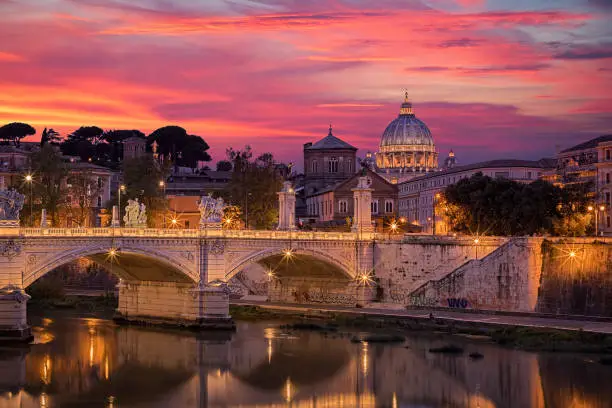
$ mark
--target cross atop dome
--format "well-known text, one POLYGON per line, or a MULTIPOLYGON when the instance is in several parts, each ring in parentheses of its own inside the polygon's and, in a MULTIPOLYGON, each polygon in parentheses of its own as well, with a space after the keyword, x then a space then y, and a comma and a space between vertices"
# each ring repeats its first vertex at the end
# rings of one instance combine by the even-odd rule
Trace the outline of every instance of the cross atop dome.
POLYGON ((332 125, 330 122, 329 127, 328 137, 329 136, 333 136, 332 131, 332 125))

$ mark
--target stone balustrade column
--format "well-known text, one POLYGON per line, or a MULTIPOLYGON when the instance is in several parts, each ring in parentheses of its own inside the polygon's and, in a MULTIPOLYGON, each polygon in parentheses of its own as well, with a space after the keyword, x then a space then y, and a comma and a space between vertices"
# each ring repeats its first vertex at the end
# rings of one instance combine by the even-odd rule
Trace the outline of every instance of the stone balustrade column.
POLYGON ((374 229, 372 223, 371 211, 372 195, 373 189, 370 188, 368 177, 364 176, 359 177, 357 187, 352 189, 354 198, 354 213, 352 229, 353 232, 373 232, 374 229))
POLYGON ((278 230, 292 230, 296 228, 295 223, 295 212, 296 194, 290 182, 284 182, 283 185, 282 191, 277 193, 279 197, 279 215, 278 230))

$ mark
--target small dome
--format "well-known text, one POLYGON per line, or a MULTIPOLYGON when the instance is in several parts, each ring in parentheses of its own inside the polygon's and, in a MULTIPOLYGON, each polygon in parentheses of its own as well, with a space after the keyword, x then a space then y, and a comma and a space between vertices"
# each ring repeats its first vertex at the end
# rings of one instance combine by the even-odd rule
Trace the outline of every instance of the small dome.
POLYGON ((415 116, 412 109, 412 105, 406 93, 404 102, 401 107, 399 116, 388 125, 383 133, 380 144, 381 147, 407 145, 413 145, 434 146, 433 138, 429 129, 426 124, 415 116))

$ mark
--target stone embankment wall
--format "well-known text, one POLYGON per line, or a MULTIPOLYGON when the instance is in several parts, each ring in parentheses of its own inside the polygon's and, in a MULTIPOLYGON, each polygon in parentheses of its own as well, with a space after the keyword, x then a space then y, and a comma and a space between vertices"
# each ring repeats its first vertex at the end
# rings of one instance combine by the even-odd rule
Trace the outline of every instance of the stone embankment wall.
MULTIPOLYGON (((507 242, 507 238, 487 237, 459 237, 414 235, 405 237, 402 241, 391 241, 376 243, 373 262, 379 288, 379 300, 389 303, 410 304, 413 300, 411 293, 426 283, 443 278, 454 270, 476 258, 483 258, 507 242)), ((420 304, 420 306, 434 306, 429 304, 420 304)))
POLYGON ((514 238, 481 259, 470 261, 440 279, 430 281, 411 293, 408 305, 520 312, 536 312, 560 314, 612 315, 612 239, 576 238, 514 238))

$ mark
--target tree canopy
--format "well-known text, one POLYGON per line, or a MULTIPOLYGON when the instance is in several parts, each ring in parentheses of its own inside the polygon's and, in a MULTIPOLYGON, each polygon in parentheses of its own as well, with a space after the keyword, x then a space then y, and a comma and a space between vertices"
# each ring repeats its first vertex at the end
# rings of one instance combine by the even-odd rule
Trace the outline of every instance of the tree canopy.
POLYGON ((586 213, 587 195, 570 187, 562 189, 542 180, 526 184, 502 178, 493 179, 478 173, 469 178, 447 187, 436 209, 437 214, 445 213, 453 231, 475 234, 498 235, 568 234, 573 235, 583 235, 590 218, 586 213))
POLYGON ((7 144, 13 142, 16 147, 20 146, 20 140, 30 135, 34 135, 36 132, 35 128, 28 124, 19 122, 14 122, 7 124, 0 127, 0 143, 7 144))
POLYGON ((231 148, 227 150, 227 156, 233 167, 232 177, 224 193, 225 198, 232 204, 239 206, 241 210, 240 215, 247 225, 259 229, 269 229, 277 222, 278 214, 278 200, 277 193, 280 189, 282 180, 276 169, 276 165, 272 153, 265 153, 254 159, 249 145, 242 150, 235 150, 231 148))
POLYGON ((216 170, 219 171, 231 171, 233 167, 231 162, 227 160, 222 160, 216 163, 216 170))
POLYGON ((60 133, 51 128, 47 130, 47 128, 44 128, 43 133, 42 131, 40 145, 41 147, 46 144, 56 145, 60 145, 61 141, 61 138, 60 133))
POLYGON ((211 157, 208 153, 209 146, 200 136, 194 135, 189 135, 186 130, 178 126, 168 126, 157 129, 147 137, 147 144, 152 145, 155 141, 157 144, 157 152, 165 157, 169 157, 176 166, 181 166, 193 168, 197 167, 199 161, 210 161, 211 157))

